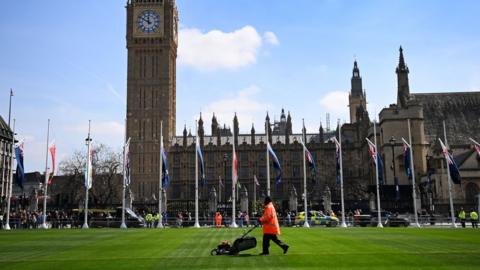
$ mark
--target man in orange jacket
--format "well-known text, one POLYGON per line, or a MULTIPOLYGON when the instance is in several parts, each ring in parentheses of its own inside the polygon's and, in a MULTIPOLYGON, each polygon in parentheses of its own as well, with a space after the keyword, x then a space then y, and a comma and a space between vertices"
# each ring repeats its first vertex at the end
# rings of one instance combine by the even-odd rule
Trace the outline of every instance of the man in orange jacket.
POLYGON ((269 253, 270 239, 283 249, 283 253, 286 254, 288 250, 289 246, 278 239, 277 235, 280 235, 280 229, 275 208, 274 207, 271 198, 267 196, 264 202, 264 210, 263 215, 260 219, 260 223, 262 224, 263 238, 263 252, 259 255, 268 255, 269 253))

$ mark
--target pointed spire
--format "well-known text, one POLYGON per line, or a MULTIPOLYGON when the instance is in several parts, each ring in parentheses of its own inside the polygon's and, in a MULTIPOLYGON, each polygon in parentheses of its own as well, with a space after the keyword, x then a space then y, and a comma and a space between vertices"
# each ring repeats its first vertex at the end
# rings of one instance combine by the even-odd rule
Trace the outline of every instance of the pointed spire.
POLYGON ((407 102, 410 98, 409 84, 408 77, 409 70, 405 62, 402 48, 400 45, 399 52, 399 63, 396 69, 397 79, 397 87, 398 85, 397 94, 397 105, 401 107, 405 107, 407 106, 407 102))
POLYGON ((284 108, 282 108, 281 113, 280 121, 283 122, 287 121, 286 120, 286 118, 284 108))
POLYGON ((403 50, 401 46, 400 45, 399 52, 400 52, 399 59, 399 68, 404 70, 406 67, 404 58, 403 54, 403 50))
POLYGON ((255 132, 254 123, 252 123, 251 133, 254 134, 255 132))
POLYGON ((270 120, 270 119, 268 111, 267 110, 266 121, 269 122, 270 120))

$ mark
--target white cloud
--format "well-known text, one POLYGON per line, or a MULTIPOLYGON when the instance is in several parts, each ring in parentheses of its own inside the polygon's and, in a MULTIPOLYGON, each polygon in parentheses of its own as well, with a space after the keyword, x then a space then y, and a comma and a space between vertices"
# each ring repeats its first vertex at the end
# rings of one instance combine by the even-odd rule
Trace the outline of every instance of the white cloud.
POLYGON ((330 121, 331 125, 336 125, 338 118, 341 122, 345 121, 349 121, 348 97, 349 93, 345 91, 331 91, 321 98, 319 102, 322 108, 325 112, 330 114, 330 121))
MULTIPOLYGON (((116 145, 121 143, 124 137, 125 126, 123 124, 113 121, 108 121, 104 122, 91 122, 91 135, 95 141, 101 142, 110 145, 116 145)), ((79 124, 66 127, 66 131, 72 131, 87 136, 88 132, 88 123, 79 124)))
POLYGON ((275 46, 279 45, 279 41, 277 37, 274 32, 268 31, 264 33, 264 40, 268 43, 275 46))
POLYGON ((265 32, 263 40, 255 28, 247 25, 232 32, 223 32, 219 30, 212 30, 206 33, 196 28, 181 28, 179 35, 180 40, 178 52, 179 56, 179 64, 192 67, 201 70, 235 69, 247 66, 256 63, 258 55, 264 41, 274 45, 278 45, 278 40, 276 36, 273 32, 265 32))
POLYGON ((257 132, 261 132, 263 126, 263 122, 267 109, 271 107, 268 103, 264 103, 256 99, 256 96, 260 93, 261 89, 254 85, 253 85, 237 92, 232 96, 212 102, 202 109, 203 117, 205 123, 205 127, 208 127, 207 122, 209 123, 214 112, 220 125, 224 123, 228 126, 232 127, 234 114, 236 113, 239 121, 240 129, 243 133, 251 131, 250 130, 252 122, 254 121, 257 132))

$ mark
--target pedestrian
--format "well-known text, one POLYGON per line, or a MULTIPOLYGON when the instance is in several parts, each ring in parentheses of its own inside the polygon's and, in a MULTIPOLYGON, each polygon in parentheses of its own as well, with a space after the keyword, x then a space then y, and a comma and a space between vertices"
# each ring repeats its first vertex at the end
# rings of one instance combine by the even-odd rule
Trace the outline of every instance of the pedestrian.
POLYGON ((222 224, 222 215, 218 212, 217 211, 215 218, 215 220, 216 228, 220 228, 222 224))
POLYGON ((148 213, 145 218, 147 223, 147 228, 152 228, 153 217, 151 213, 148 213))
POLYGON ((473 209, 471 209, 470 215, 470 219, 472 224, 472 228, 478 228, 478 213, 473 209))
POLYGON ((249 224, 249 217, 248 212, 247 213, 245 210, 244 215, 245 224, 248 228, 249 224))
POLYGON ((462 207, 458 215, 459 218, 461 223, 462 228, 465 228, 466 226, 466 214, 463 208, 464 207, 462 207))
POLYGON ((284 254, 286 254, 288 250, 289 246, 278 239, 278 235, 280 235, 280 229, 276 212, 271 199, 268 195, 264 202, 264 210, 263 215, 260 219, 260 223, 262 224, 263 238, 263 252, 259 255, 268 255, 269 251, 270 239, 275 243, 282 248, 284 254))

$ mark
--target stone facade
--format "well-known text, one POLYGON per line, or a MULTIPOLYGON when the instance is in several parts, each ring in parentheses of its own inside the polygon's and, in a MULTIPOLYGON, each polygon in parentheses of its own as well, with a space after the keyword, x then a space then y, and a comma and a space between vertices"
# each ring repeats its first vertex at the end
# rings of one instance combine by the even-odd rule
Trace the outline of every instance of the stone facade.
MULTIPOLYGON (((445 141, 443 123, 445 123, 446 140, 453 154, 460 171, 463 181, 462 185, 453 185, 453 197, 455 204, 470 207, 477 205, 476 197, 479 193, 480 179, 480 159, 472 149, 468 138, 478 139, 480 132, 480 92, 417 93, 410 93, 408 79, 409 70, 405 62, 402 48, 400 48, 399 64, 396 70, 398 81, 398 96, 397 103, 380 111, 381 147, 385 159, 386 177, 387 181, 393 181, 395 172, 400 184, 406 186, 411 185, 406 176, 405 169, 402 138, 408 141, 408 118, 410 123, 413 151, 417 193, 423 209, 447 211, 449 198, 448 189, 447 173, 444 159, 438 139, 445 141)), ((407 194, 407 198, 411 199, 411 195, 407 194)))
MULTIPOLYGON (((127 98, 127 135, 131 140, 132 187, 134 202, 155 205, 154 198, 158 194, 160 121, 163 121, 163 134, 168 150, 170 184, 167 190, 167 197, 170 203, 187 209, 192 206, 195 190, 195 138, 185 127, 182 136, 175 136, 176 96, 176 70, 178 14, 174 0, 128 0, 127 5, 127 39, 128 61, 127 98), (142 27, 150 27, 150 18, 143 21, 140 17, 146 12, 155 14, 161 18, 159 23, 145 33, 142 27)), ((435 204, 441 208, 448 199, 445 169, 437 138, 443 138, 442 120, 446 120, 448 141, 459 164, 466 185, 453 187, 456 204, 473 205, 480 181, 479 159, 469 147, 468 138, 480 135, 480 92, 430 94, 410 93, 408 70, 401 47, 397 71, 397 103, 381 111, 376 136, 380 153, 384 161, 384 185, 381 189, 382 208, 393 210, 412 211, 412 187, 405 175, 401 138, 408 140, 407 119, 410 119, 416 178, 421 209, 433 209, 435 204), (401 199, 395 199, 395 189, 397 182, 400 189, 401 199)), ((284 210, 289 209, 291 190, 298 190, 298 208, 302 208, 303 175, 301 138, 305 136, 304 141, 314 157, 318 169, 315 175, 308 174, 308 197, 314 208, 323 208, 325 191, 330 194, 332 208, 338 211, 340 200, 339 186, 336 182, 335 147, 330 138, 337 136, 339 130, 326 131, 320 126, 318 131, 292 132, 292 116, 282 109, 280 120, 272 123, 267 113, 264 125, 258 133, 253 126, 249 134, 240 134, 237 116, 233 117, 233 130, 219 123, 215 115, 212 116, 212 125, 208 135, 201 116, 198 123, 198 134, 205 161, 206 184, 200 187, 201 209, 208 209, 209 193, 214 189, 219 199, 218 207, 225 206, 231 196, 231 160, 232 144, 236 145, 239 164, 239 181, 249 197, 253 197, 254 174, 261 184, 256 189, 255 197, 259 200, 266 194, 266 141, 267 135, 280 160, 283 170, 283 181, 279 184, 274 183, 275 173, 271 167, 271 194, 284 210)), ((352 70, 351 89, 349 96, 350 122, 341 126, 343 151, 346 209, 361 208, 368 209, 370 201, 375 201, 375 174, 367 148, 366 137, 373 138, 373 130, 367 109, 366 93, 363 88, 357 60, 352 70)))
POLYGON ((163 126, 163 136, 167 142, 174 137, 176 128, 176 71, 178 20, 178 14, 174 0, 129 0, 126 7, 127 11, 127 33, 126 37, 128 54, 127 101, 127 137, 131 139, 130 147, 131 159, 131 173, 133 181, 133 192, 143 194, 145 190, 151 190, 158 189, 160 134, 161 122, 163 126))
POLYGON ((11 168, 10 163, 11 165, 12 141, 13 133, 8 125, 0 115, 0 178, 1 184, 0 189, 2 199, 2 203, 4 201, 3 197, 6 197, 6 193, 8 188, 7 185, 7 179, 9 179, 10 175, 11 168))

